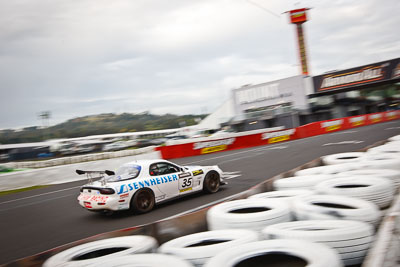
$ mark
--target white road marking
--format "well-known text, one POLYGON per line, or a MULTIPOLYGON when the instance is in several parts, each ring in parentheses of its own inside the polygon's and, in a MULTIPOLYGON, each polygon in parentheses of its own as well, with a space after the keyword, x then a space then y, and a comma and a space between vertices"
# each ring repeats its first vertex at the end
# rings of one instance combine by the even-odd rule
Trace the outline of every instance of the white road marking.
POLYGON ((290 146, 276 146, 278 147, 267 148, 270 150, 276 150, 285 149, 289 147, 290 146))
POLYGON ((390 128, 386 128, 385 130, 389 130, 400 129, 400 127, 388 127, 390 128))
POLYGON ((359 131, 356 130, 348 130, 346 131, 342 131, 334 133, 331 133, 331 135, 338 135, 342 134, 355 133, 359 131))
POLYGON ((46 199, 34 202, 31 202, 27 204, 17 206, 13 207, 0 210, 0 212, 2 212, 23 207, 29 206, 45 202, 54 200, 66 197, 73 195, 74 194, 67 194, 69 195, 65 195, 56 197, 50 199, 46 199))
POLYGON ((223 178, 226 180, 232 179, 238 177, 242 176, 241 175, 241 172, 240 171, 236 171, 234 172, 224 172, 223 174, 223 178))
POLYGON ((18 201, 32 198, 41 196, 51 194, 60 192, 69 190, 73 189, 80 188, 80 186, 75 186, 77 187, 74 187, 58 190, 50 192, 40 194, 26 197, 21 198, 7 201, 3 202, 0 202, 0 206, 2 204, 5 204, 18 201))
POLYGON ((333 143, 328 143, 321 145, 324 146, 339 145, 355 144, 363 143, 364 141, 355 140, 353 141, 344 141, 333 143))

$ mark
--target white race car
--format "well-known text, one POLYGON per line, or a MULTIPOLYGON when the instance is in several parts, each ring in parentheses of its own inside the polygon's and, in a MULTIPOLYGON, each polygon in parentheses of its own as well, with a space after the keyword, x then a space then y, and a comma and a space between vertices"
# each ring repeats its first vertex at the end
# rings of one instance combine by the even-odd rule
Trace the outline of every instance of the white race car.
POLYGON ((115 211, 131 209, 137 213, 145 213, 153 209, 154 205, 161 202, 189 194, 193 192, 204 191, 208 193, 214 193, 218 191, 220 186, 226 184, 223 178, 223 173, 218 166, 180 166, 165 160, 140 160, 124 164, 114 173, 113 171, 89 171, 75 170, 79 174, 87 174, 90 183, 83 185, 80 189, 80 194, 78 198, 79 204, 83 207, 91 211, 99 211, 107 213, 111 213, 115 211), (95 175, 99 176, 101 179, 93 181, 95 175))

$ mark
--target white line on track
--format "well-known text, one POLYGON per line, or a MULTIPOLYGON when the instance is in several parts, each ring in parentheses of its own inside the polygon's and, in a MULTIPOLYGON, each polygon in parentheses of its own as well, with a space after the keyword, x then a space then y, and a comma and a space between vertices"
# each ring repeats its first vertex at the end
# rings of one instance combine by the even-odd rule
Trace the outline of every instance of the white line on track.
POLYGON ((65 195, 52 198, 48 199, 46 199, 34 202, 31 202, 27 204, 17 206, 10 208, 8 208, 0 210, 0 212, 2 212, 23 207, 29 206, 45 202, 66 197, 73 195, 74 194, 67 194, 69 195, 65 195))
POLYGON ((40 194, 26 197, 21 198, 7 201, 3 202, 0 202, 0 206, 2 204, 5 204, 18 201, 32 198, 41 196, 46 195, 47 195, 60 192, 69 190, 78 188, 81 186, 78 186, 74 187, 58 190, 50 192, 40 194))
POLYGON ((279 150, 277 149, 281 150, 279 149, 285 149, 289 147, 290 146, 276 146, 278 147, 267 148, 270 150, 279 150))
POLYGON ((351 141, 344 141, 333 143, 328 143, 321 145, 324 146, 339 145, 357 144, 362 143, 365 141, 353 140, 351 141))
POLYGON ((236 171, 234 172, 224 172, 223 175, 224 180, 227 180, 239 177, 241 176, 241 172, 240 171, 236 171))
POLYGON ((385 130, 389 130, 400 129, 400 127, 388 127, 390 128, 386 128, 385 130))
POLYGON ((331 135, 338 135, 342 134, 355 133, 359 131, 356 130, 348 130, 346 131, 342 131, 334 133, 331 133, 331 135))

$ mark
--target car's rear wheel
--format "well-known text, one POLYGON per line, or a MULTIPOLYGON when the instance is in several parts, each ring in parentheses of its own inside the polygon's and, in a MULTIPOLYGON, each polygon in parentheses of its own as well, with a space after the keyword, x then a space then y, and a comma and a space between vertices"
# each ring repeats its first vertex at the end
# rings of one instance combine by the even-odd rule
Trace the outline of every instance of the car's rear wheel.
POLYGON ((133 212, 141 214, 142 213, 146 213, 152 210, 155 204, 155 200, 154 195, 152 191, 147 189, 143 189, 135 193, 131 200, 130 207, 133 212))
POLYGON ((203 186, 203 190, 208 193, 214 193, 218 191, 220 186, 220 177, 217 171, 211 171, 207 173, 204 179, 203 186))

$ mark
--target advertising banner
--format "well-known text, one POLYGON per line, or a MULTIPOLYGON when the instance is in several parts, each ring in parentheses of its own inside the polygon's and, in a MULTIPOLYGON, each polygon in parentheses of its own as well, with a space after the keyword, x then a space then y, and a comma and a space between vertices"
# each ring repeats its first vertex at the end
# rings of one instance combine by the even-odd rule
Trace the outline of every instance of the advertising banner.
POLYGON ((364 126, 393 120, 400 119, 400 110, 396 110, 378 113, 361 115, 336 119, 329 120, 310 123, 296 128, 277 131, 243 135, 215 140, 203 141, 167 146, 161 146, 156 149, 162 153, 162 158, 167 159, 194 156, 225 151, 279 143, 297 139, 310 137, 349 129, 364 126))
POLYGON ((244 86, 240 88, 232 90, 235 112, 237 114, 243 114, 248 110, 261 108, 278 105, 285 103, 290 103, 294 108, 301 109, 307 108, 308 104, 304 86, 303 75, 297 76, 256 85, 244 86))
POLYGON ((317 76, 313 77, 313 80, 315 93, 330 91, 338 91, 350 88, 364 85, 373 84, 380 81, 384 81, 396 79, 400 79, 400 58, 396 58, 391 60, 375 63, 332 73, 317 76))

